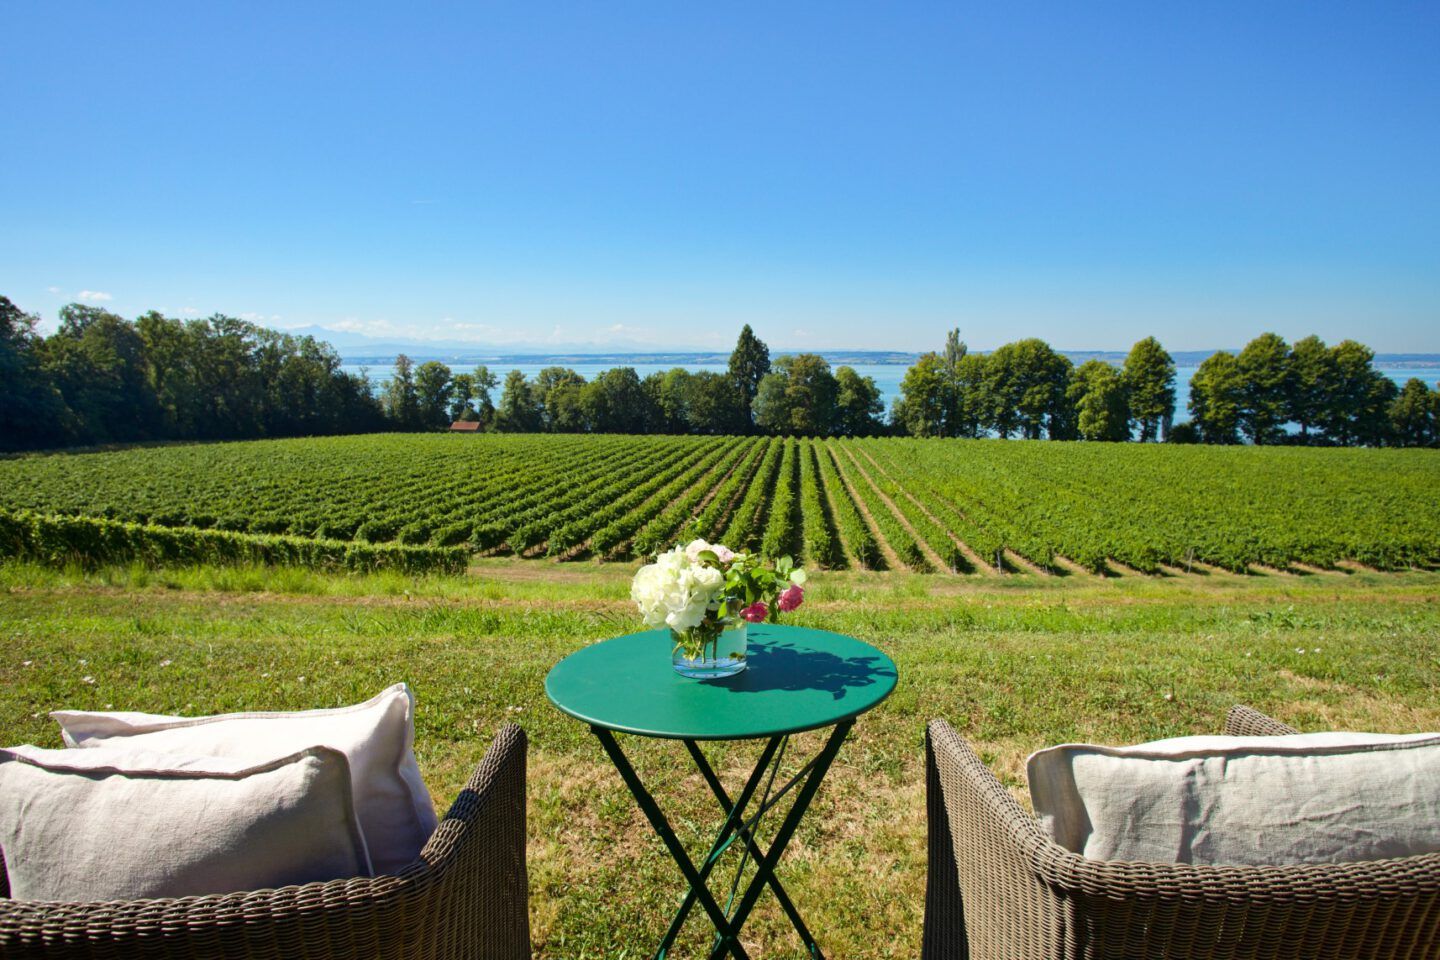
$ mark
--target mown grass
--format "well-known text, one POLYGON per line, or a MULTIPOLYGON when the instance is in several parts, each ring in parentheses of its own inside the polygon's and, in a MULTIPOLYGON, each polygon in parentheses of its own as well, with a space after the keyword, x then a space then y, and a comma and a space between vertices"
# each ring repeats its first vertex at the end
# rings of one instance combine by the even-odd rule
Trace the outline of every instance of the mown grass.
MULTIPOLYGON (((819 576, 795 621, 850 633, 883 647, 901 667, 896 694, 860 721, 781 866, 782 879, 832 957, 873 958, 918 956, 924 880, 923 728, 930 717, 949 717, 1021 797, 1024 756, 1043 745, 1070 740, 1122 742, 1215 729, 1231 703, 1247 702, 1302 728, 1416 730, 1440 728, 1440 576, 1434 573, 1182 578, 956 578, 854 573, 819 576)), ((418 695, 417 748, 422 769, 440 807, 452 798, 502 722, 515 719, 530 732, 530 851, 533 928, 537 957, 647 956, 663 931, 681 887, 675 869, 588 732, 547 705, 541 683, 550 665, 585 643, 635 628, 625 568, 486 561, 464 578, 322 575, 299 570, 231 569, 56 571, 20 564, 0 565, 0 738, 59 746, 48 711, 61 707, 207 713, 244 709, 297 709, 355 702, 402 678, 418 695)), ((702 845, 716 819, 705 788, 675 745, 627 740, 639 768, 691 848, 702 845)), ((746 930, 755 956, 799 955, 785 920, 767 896, 746 930)), ((748 771, 756 746, 731 744, 710 751, 731 782, 748 771)), ((697 915, 676 955, 694 955, 708 942, 697 915)), ((792 756, 813 754, 816 735, 807 735, 792 756)))

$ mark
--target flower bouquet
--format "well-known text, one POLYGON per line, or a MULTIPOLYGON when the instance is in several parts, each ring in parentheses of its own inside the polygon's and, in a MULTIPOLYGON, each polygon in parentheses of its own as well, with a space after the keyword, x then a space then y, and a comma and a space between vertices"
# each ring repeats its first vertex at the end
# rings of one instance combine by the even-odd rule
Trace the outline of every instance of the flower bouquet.
POLYGON ((685 546, 678 546, 658 556, 654 562, 639 569, 632 583, 631 595, 648 627, 668 627, 673 641, 672 662, 676 671, 691 678, 712 678, 732 675, 746 669, 747 624, 776 620, 780 612, 794 611, 803 601, 806 573, 787 556, 770 563, 752 554, 736 553, 724 546, 697 539, 685 546))

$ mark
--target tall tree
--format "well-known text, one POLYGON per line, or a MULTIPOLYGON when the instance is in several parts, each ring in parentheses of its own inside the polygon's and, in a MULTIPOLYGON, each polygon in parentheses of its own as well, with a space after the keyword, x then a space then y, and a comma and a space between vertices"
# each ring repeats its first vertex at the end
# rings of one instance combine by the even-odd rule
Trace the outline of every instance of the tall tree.
POLYGON ((581 389, 579 403, 590 429, 596 432, 613 433, 643 433, 647 424, 654 421, 655 417, 649 398, 636 371, 631 367, 618 367, 605 370, 581 389))
POLYGON ((465 421, 476 422, 479 418, 474 405, 475 383, 473 374, 459 373, 452 376, 450 405, 448 413, 451 421, 465 421))
POLYGON ((655 414, 655 422, 647 426, 647 432, 673 434, 689 432, 689 409, 694 388, 694 376, 681 366, 666 371, 657 371, 644 378, 642 384, 655 414))
POLYGON ((773 370, 762 379, 754 404, 755 424, 762 429, 775 434, 808 436, 825 435, 832 431, 835 419, 838 384, 826 360, 816 354, 802 353, 783 356, 776 362, 773 370))
POLYGON ((542 425, 541 409, 532 385, 521 370, 512 370, 507 374, 496 414, 496 428, 504 432, 538 432, 542 425))
POLYGON ((1131 425, 1124 379, 1120 371, 1109 363, 1093 358, 1081 365, 1074 373, 1067 391, 1067 398, 1074 408, 1076 417, 1075 429, 1080 438, 1091 441, 1125 441, 1131 438, 1131 425))
POLYGON ((496 412, 491 393, 498 385, 498 377, 485 365, 478 365, 471 375, 473 382, 473 398, 478 420, 482 425, 482 429, 491 429, 495 424, 496 412))
POLYGON ((537 375, 532 389, 540 407, 543 426, 547 431, 564 433, 583 432, 587 426, 581 399, 582 388, 587 384, 585 378, 573 369, 557 366, 551 366, 542 369, 537 375))
POLYGON ((1155 338, 1147 337, 1134 344, 1126 359, 1122 375, 1130 417, 1139 428, 1141 442, 1163 440, 1174 417, 1176 398, 1175 386, 1176 370, 1173 359, 1155 338))
POLYGON ((1345 340, 1331 348, 1329 362, 1330 374, 1321 415, 1321 424, 1329 441, 1344 445, 1380 445, 1385 441, 1389 426, 1389 406, 1399 391, 1394 382, 1373 368, 1374 353, 1370 348, 1351 340, 1345 340))
POLYGON ((702 371, 692 375, 687 412, 688 430, 694 433, 714 435, 740 434, 746 432, 749 426, 748 419, 741 402, 742 398, 734 383, 728 376, 709 371, 702 371))
POLYGON ((45 342, 42 368, 49 374, 75 418, 71 438, 80 442, 111 442, 151 439, 159 434, 162 417, 147 380, 143 341, 131 323, 104 309, 81 304, 69 304, 61 309, 59 331, 45 342))
POLYGON ((1237 359, 1234 355, 1221 350, 1202 361, 1190 381, 1189 411, 1195 427, 1204 443, 1221 444, 1232 444, 1240 442, 1238 434, 1243 388, 1237 359))
POLYGON ((1292 386, 1291 349, 1284 339, 1273 333, 1265 333, 1250 341, 1238 355, 1237 362, 1241 386, 1241 402, 1239 414, 1239 426, 1243 435, 1257 445, 1273 444, 1283 440, 1288 410, 1293 407, 1292 386))
POLYGON ((43 342, 36 332, 39 317, 23 311, 6 297, 0 295, 0 450, 18 450, 51 445, 63 439, 68 412, 58 391, 41 370, 43 342))
POLYGON ((416 429, 420 424, 421 420, 413 361, 403 353, 396 356, 391 380, 385 385, 382 396, 382 404, 385 414, 395 427, 405 430, 416 429))
POLYGON ((1289 362, 1291 377, 1288 408, 1285 417, 1299 426, 1300 443, 1311 443, 1313 428, 1323 421, 1327 393, 1335 378, 1333 358, 1325 343, 1318 336, 1311 335, 1296 341, 1291 348, 1289 362))
POLYGON ((879 432, 883 426, 880 417, 884 409, 879 389, 872 377, 859 375, 851 366, 840 366, 835 370, 836 394, 832 433, 849 436, 870 436, 879 432))
POLYGON ((740 394, 746 418, 753 421, 752 406, 758 391, 761 379, 771 371, 770 353, 767 345, 754 335, 752 328, 747 323, 742 329, 729 360, 729 375, 740 394))
POLYGON ((1043 432, 1057 427, 1067 418, 1065 393, 1072 367, 1072 363, 1042 340, 1031 338, 1004 345, 987 359, 985 385, 990 407, 990 424, 1003 439, 1015 432, 1028 439, 1039 439, 1043 432))
POLYGON ((953 406, 945 362, 939 354, 931 352, 924 354, 906 370, 900 385, 900 393, 892 405, 891 421, 908 435, 919 437, 941 437, 949 435, 950 413, 953 406))
POLYGON ((424 428, 444 427, 449 421, 448 410, 452 392, 451 378, 453 373, 448 366, 438 361, 427 361, 416 369, 414 378, 420 426, 424 428))
POLYGON ((1438 394, 1431 391, 1423 381, 1417 378, 1410 378, 1392 403, 1389 411, 1392 441, 1395 445, 1409 447, 1433 446, 1440 442, 1436 418, 1438 394))

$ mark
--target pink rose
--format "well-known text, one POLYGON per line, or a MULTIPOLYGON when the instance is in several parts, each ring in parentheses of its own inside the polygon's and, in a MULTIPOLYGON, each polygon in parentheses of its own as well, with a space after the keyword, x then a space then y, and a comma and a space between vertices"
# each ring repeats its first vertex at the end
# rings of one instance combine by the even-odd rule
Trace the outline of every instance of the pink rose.
POLYGON ((718 558, 721 563, 728 564, 734 560, 735 556, 734 552, 724 545, 714 544, 711 548, 718 558))
POLYGON ((798 585, 792 585, 778 595, 778 605, 781 612, 791 612, 800 606, 803 601, 803 589, 798 585))
POLYGON ((742 618, 749 622, 754 623, 764 622, 768 616, 769 612, 767 604, 762 601, 758 601, 741 610, 740 614, 742 618))

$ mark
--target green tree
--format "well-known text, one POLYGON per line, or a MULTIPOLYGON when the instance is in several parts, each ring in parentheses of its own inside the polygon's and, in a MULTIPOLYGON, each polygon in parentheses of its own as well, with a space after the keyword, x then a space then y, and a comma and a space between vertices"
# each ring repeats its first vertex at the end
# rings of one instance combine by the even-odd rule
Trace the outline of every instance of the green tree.
POLYGON ((473 374, 459 373, 452 376, 450 405, 448 413, 451 421, 460 421, 477 422, 479 417, 474 405, 475 383, 473 374))
POLYGON ((579 402, 589 429, 604 433, 643 433, 647 424, 654 422, 655 414, 639 377, 633 367, 618 367, 605 370, 580 390, 579 402))
POLYGON ((415 370, 414 380, 420 427, 436 428, 445 426, 449 421, 449 406, 452 394, 452 372, 448 366, 438 361, 426 361, 415 370))
POLYGON ((44 342, 42 369, 57 387, 67 408, 75 415, 67 425, 70 439, 82 442, 111 442, 150 439, 161 435, 162 417, 147 379, 143 341, 131 323, 104 309, 73 303, 61 308, 59 331, 44 342))
POLYGON ((1438 393, 1433 393, 1424 382, 1417 378, 1410 378, 1390 405, 1389 411, 1392 441, 1396 446, 1413 447, 1432 446, 1440 442, 1436 418, 1438 393))
POLYGON ((906 370, 900 385, 900 393, 892 405, 891 419, 893 424, 907 434, 916 437, 941 437, 949 435, 951 409, 953 405, 945 362, 939 354, 930 352, 924 354, 906 370))
POLYGON ((0 295, 0 450, 19 450, 51 445, 63 432, 67 414, 60 393, 41 369, 43 342, 36 332, 39 317, 24 312, 6 297, 0 295))
POLYGON ((1335 377, 1333 358, 1325 343, 1318 337, 1311 335, 1296 341, 1291 348, 1289 362, 1291 374, 1289 401, 1286 418, 1299 426, 1300 443, 1311 443, 1313 427, 1323 421, 1327 394, 1335 377))
POLYGON ((1197 369, 1190 382, 1189 410, 1194 427, 1203 442, 1214 444, 1232 444, 1240 442, 1238 434, 1243 388, 1238 362, 1234 355, 1221 350, 1205 359, 1197 369))
POLYGON ((501 431, 514 433, 537 432, 542 428, 542 411, 532 386, 521 370, 512 370, 506 377, 495 418, 496 428, 501 431))
POLYGON ((1003 439, 1015 432, 1028 439, 1039 439, 1047 429, 1054 431, 1067 419, 1066 390, 1072 368, 1072 363, 1042 340, 1030 338, 1001 346, 988 358, 985 369, 985 386, 990 414, 989 424, 1003 439))
POLYGON ((838 384, 827 362, 817 354, 803 353, 783 356, 777 360, 772 371, 762 379, 753 406, 755 424, 767 432, 786 435, 816 436, 828 434, 834 430, 838 384))
POLYGON ((647 376, 642 382, 644 389, 655 414, 655 422, 647 426, 647 432, 673 434, 689 432, 689 410, 694 390, 694 376, 682 367, 676 367, 666 371, 657 371, 647 376))
POLYGON ((1328 380, 1320 423, 1329 441, 1342 445, 1379 445, 1385 442, 1389 427, 1389 407, 1399 391, 1394 382, 1373 368, 1373 350, 1352 340, 1345 340, 1331 348, 1329 362, 1331 375, 1328 380))
POLYGON ((478 365, 471 375, 473 383, 472 396, 478 420, 482 425, 482 429, 490 429, 495 425, 496 417, 495 407, 491 394, 498 385, 498 377, 485 365, 478 365))
POLYGON ((884 408, 879 389, 872 377, 860 376, 851 366, 840 366, 835 371, 836 390, 835 411, 832 429, 835 434, 850 436, 871 436, 881 431, 883 424, 880 418, 884 408))
POLYGON ((729 376, 739 392, 747 421, 753 422, 752 406, 758 392, 760 381, 771 369, 770 353, 767 345, 756 336, 747 323, 742 329, 729 360, 729 376))
POLYGON ((552 432, 568 433, 585 431, 587 424, 581 401, 581 394, 586 382, 585 378, 573 369, 557 366, 543 368, 538 374, 532 388, 541 410, 543 428, 552 432))
POLYGON ((391 380, 385 385, 382 396, 382 405, 386 416, 395 427, 404 430, 416 429, 420 424, 419 394, 416 387, 414 365, 410 358, 403 353, 396 356, 391 380))
POLYGON ((703 370, 692 375, 687 412, 687 424, 690 432, 711 435, 741 434, 747 432, 749 425, 748 416, 742 405, 742 397, 730 376, 703 370))
POLYGON ((1066 395, 1076 414, 1076 431, 1080 438, 1091 441, 1125 441, 1131 438, 1131 426, 1124 377, 1112 364, 1093 358, 1081 365, 1074 373, 1066 395))
POLYGON ((1122 375, 1130 417, 1139 428, 1141 442, 1163 440, 1174 417, 1176 398, 1175 384, 1176 370, 1173 359, 1155 338, 1147 337, 1134 344, 1125 361, 1122 375))
POLYGON ((1293 408, 1292 387, 1291 349, 1284 339, 1273 333, 1265 333, 1251 340, 1236 358, 1241 384, 1241 398, 1239 414, 1239 427, 1242 434, 1257 445, 1273 444, 1283 440, 1288 411, 1293 408))

